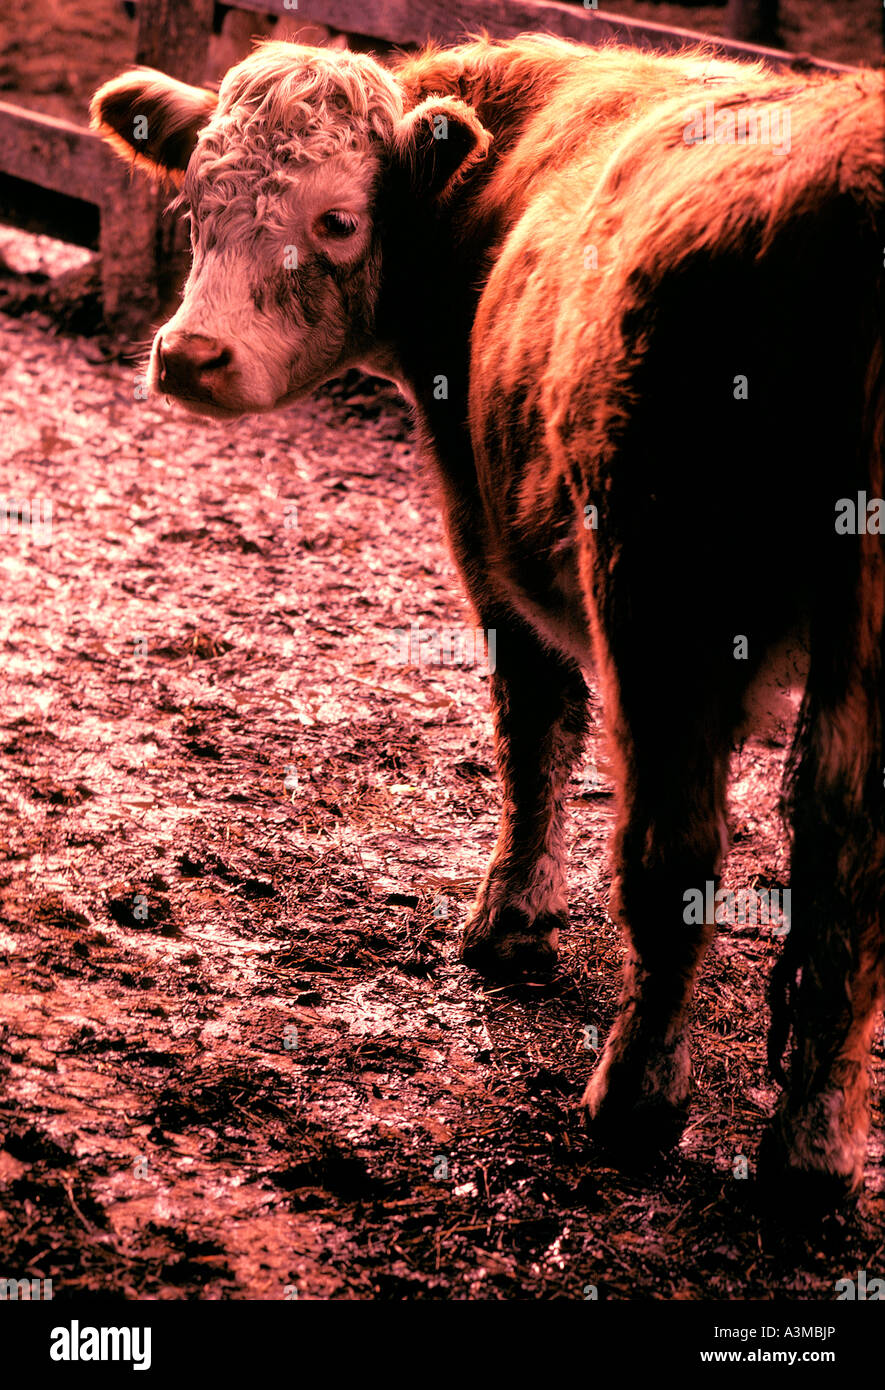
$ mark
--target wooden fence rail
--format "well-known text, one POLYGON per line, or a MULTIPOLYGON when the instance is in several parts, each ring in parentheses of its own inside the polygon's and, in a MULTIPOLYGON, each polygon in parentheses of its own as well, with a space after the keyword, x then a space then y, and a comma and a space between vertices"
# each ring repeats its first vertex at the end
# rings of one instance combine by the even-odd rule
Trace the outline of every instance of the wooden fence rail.
POLYGON ((370 0, 300 0, 294 5, 282 0, 232 0, 235 8, 321 23, 344 32, 360 34, 398 44, 422 44, 431 38, 452 43, 472 31, 484 29, 494 37, 508 37, 524 31, 546 32, 596 45, 611 38, 632 46, 668 50, 703 41, 723 53, 741 57, 763 57, 778 67, 809 66, 829 70, 846 70, 846 66, 742 42, 614 15, 584 4, 559 3, 555 0, 370 0))

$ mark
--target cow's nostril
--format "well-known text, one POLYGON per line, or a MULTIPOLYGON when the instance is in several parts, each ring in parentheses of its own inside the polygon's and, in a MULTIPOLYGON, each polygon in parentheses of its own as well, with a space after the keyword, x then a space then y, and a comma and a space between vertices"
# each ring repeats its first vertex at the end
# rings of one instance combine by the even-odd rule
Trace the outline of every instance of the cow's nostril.
POLYGON ((166 394, 195 399, 210 399, 211 375, 226 369, 232 362, 233 354, 230 348, 217 339, 197 334, 174 331, 165 334, 158 344, 158 360, 160 385, 166 394))
POLYGON ((232 353, 227 347, 219 349, 221 350, 214 356, 202 363, 199 369, 202 373, 225 369, 230 363, 232 359, 232 353))

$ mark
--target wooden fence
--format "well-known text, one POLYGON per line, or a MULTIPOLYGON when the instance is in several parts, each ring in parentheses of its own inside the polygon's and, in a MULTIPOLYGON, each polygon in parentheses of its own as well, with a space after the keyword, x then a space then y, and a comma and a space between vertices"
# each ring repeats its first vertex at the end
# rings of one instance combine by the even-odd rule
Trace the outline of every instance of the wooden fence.
MULTIPOLYGON (((109 327, 122 338, 144 338, 167 294, 170 266, 175 264, 175 228, 162 216, 163 196, 143 179, 131 177, 128 170, 90 130, 73 124, 0 102, 0 175, 57 195, 97 206, 104 316, 109 327)), ((592 7, 591 0, 570 4, 545 0, 362 0, 234 0, 230 8, 279 16, 397 45, 419 45, 431 38, 453 43, 468 32, 483 29, 496 38, 527 31, 545 32, 594 44, 613 39, 637 47, 671 50, 699 40, 699 34, 608 14, 592 7)), ((213 24, 214 0, 139 0, 135 60, 197 85, 203 81, 213 24)), ((729 39, 707 38, 713 48, 729 56, 763 57, 774 66, 847 70, 843 65, 797 56, 729 39)), ((60 212, 52 233, 65 238, 65 218, 60 212)), ((0 208, 0 220, 18 220, 13 210, 0 208)))

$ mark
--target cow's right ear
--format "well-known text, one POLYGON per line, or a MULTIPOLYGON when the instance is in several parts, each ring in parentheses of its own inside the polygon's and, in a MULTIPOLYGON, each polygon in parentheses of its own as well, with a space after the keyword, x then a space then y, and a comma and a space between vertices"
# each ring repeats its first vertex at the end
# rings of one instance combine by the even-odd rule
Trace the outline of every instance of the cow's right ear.
POLYGON ((492 137, 482 125, 472 107, 455 97, 428 97, 400 120, 395 135, 395 148, 397 156, 405 168, 413 191, 442 200, 451 193, 471 167, 487 153, 492 137))
POLYGON ((215 93, 183 83, 152 69, 144 68, 125 72, 105 84, 95 93, 90 107, 91 125, 121 156, 143 168, 155 178, 168 178, 179 185, 200 131, 213 115, 217 101, 215 93))

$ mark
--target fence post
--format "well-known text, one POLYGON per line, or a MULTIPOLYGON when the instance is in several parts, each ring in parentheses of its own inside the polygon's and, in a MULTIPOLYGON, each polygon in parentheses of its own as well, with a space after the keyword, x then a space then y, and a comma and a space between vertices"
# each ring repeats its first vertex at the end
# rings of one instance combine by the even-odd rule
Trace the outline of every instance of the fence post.
POLYGON ((209 41, 212 32, 214 0, 139 0, 136 62, 159 69, 183 81, 196 85, 202 85, 206 66, 209 41))
MULTIPOLYGON (((185 228, 175 220, 162 214, 169 197, 168 190, 154 188, 142 174, 128 171, 124 164, 115 164, 102 197, 100 241, 103 303, 106 321, 116 334, 131 339, 146 337, 171 308, 186 271, 188 250, 185 228)), ((139 0, 135 61, 198 86, 203 82, 213 21, 214 0, 139 0)))
POLYGON ((129 169, 115 157, 108 161, 108 171, 102 187, 99 242, 103 311, 105 322, 116 336, 130 340, 143 339, 150 333, 159 313, 158 295, 159 275, 159 227, 164 198, 143 174, 129 169))

